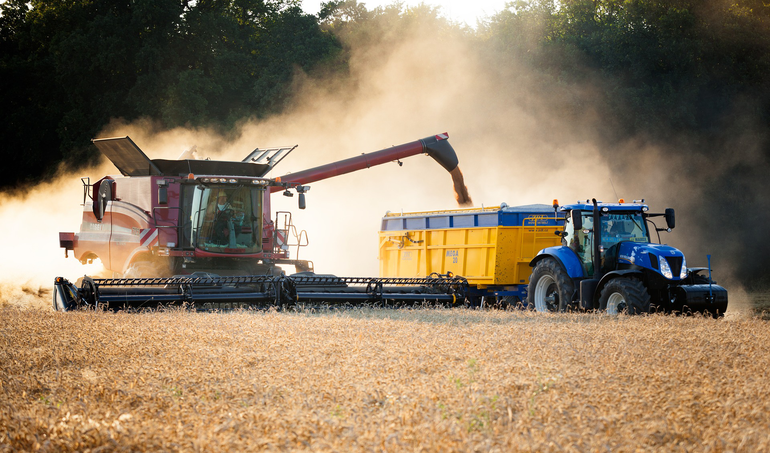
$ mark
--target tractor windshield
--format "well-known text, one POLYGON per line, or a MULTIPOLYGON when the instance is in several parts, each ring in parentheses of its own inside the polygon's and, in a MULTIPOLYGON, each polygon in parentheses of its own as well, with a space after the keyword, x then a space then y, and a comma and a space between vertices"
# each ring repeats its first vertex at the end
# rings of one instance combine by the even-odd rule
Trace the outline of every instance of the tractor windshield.
POLYGON ((601 217, 601 244, 604 251, 618 243, 624 241, 639 242, 649 242, 648 232, 643 218, 641 212, 612 212, 608 213, 603 213, 601 217))
POLYGON ((193 246, 211 252, 234 253, 255 253, 261 251, 261 233, 259 220, 262 209, 262 190, 255 187, 239 185, 213 186, 198 186, 195 190, 192 198, 191 231, 190 241, 193 246))

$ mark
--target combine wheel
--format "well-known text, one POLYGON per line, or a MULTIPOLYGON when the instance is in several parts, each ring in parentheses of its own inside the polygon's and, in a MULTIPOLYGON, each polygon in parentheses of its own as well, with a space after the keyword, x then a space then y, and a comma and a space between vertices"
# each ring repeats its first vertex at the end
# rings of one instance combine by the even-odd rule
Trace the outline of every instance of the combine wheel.
POLYGON ((572 280, 563 268, 552 258, 545 258, 537 263, 531 275, 527 300, 528 306, 532 307, 539 312, 562 312, 566 310, 572 299, 574 292, 574 284, 572 280))
POLYGON ((166 267, 154 262, 146 260, 140 260, 132 263, 122 276, 125 278, 149 278, 166 277, 169 272, 166 269, 166 267))
POLYGON ((599 302, 601 310, 605 310, 609 314, 615 315, 624 312, 631 315, 649 313, 651 304, 651 298, 644 285, 640 280, 628 278, 617 278, 608 282, 602 290, 599 302))

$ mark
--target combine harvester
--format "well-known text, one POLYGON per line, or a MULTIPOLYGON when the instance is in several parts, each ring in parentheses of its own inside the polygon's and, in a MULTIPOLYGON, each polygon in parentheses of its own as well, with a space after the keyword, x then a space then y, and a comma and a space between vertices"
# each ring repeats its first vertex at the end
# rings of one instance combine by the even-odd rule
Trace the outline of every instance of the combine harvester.
POLYGON ((109 308, 140 307, 185 303, 191 306, 213 309, 263 305, 288 305, 301 302, 348 303, 404 303, 428 301, 454 304, 464 301, 465 283, 463 279, 440 275, 404 278, 350 278, 314 274, 312 261, 289 258, 289 247, 308 245, 305 231, 297 232, 289 212, 279 212, 272 219, 270 195, 279 191, 288 197, 298 193, 299 208, 304 210, 307 184, 317 181, 424 153, 433 158, 456 178, 459 173, 457 157, 445 133, 386 149, 275 178, 265 175, 295 148, 256 149, 240 162, 189 159, 171 160, 149 159, 129 137, 93 140, 94 144, 117 168, 123 176, 106 176, 93 183, 83 177, 83 214, 80 232, 59 233, 61 247, 85 264, 99 258, 115 278, 103 279, 86 277, 76 286, 60 276, 55 279, 53 301, 54 309, 64 311, 84 306, 109 308), (286 277, 280 266, 294 266, 299 273, 286 277))
POLYGON ((674 229, 675 217, 673 208, 658 214, 651 213, 644 201, 604 203, 593 200, 560 207, 555 199, 553 205, 501 206, 491 208, 388 214, 382 220, 379 257, 381 277, 408 277, 434 273, 462 275, 468 282, 467 298, 473 305, 482 305, 488 301, 495 304, 528 306, 540 311, 597 310, 635 314, 657 311, 687 313, 698 312, 715 317, 723 316, 728 302, 726 290, 711 280, 710 259, 708 268, 688 268, 683 252, 671 246, 660 244, 659 232, 674 229), (652 222, 654 217, 665 217, 666 228, 659 228, 652 222), (653 233, 657 234, 658 243, 652 243, 653 233))

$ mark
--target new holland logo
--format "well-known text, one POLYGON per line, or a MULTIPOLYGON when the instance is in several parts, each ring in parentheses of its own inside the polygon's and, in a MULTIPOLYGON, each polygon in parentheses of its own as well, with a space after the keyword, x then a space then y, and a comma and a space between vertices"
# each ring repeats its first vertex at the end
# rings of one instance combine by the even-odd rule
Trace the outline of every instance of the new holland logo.
POLYGON ((140 242, 141 246, 146 247, 151 247, 158 244, 158 228, 149 228, 147 229, 142 229, 140 236, 140 242))

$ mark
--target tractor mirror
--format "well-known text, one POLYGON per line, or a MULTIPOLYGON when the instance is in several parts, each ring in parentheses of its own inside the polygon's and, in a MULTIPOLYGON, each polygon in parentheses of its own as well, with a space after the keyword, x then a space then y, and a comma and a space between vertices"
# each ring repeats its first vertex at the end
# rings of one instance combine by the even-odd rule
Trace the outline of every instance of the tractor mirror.
POLYGON ((667 208, 665 211, 665 218, 668 228, 673 229, 675 226, 675 212, 673 208, 667 208))
POLYGON ((577 231, 582 229, 582 217, 581 212, 576 210, 572 210, 571 215, 573 226, 574 231, 577 231))
POLYGON ((305 193, 299 193, 298 200, 298 208, 304 210, 306 207, 305 193))

